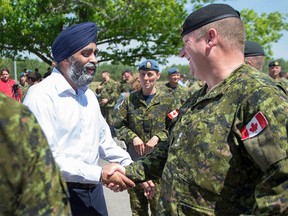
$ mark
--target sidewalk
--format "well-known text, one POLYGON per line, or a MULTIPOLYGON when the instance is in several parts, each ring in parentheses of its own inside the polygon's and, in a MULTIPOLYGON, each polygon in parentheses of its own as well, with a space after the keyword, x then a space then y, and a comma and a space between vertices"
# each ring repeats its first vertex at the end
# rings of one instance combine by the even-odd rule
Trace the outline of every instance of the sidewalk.
MULTIPOLYGON (((112 191, 104 186, 103 186, 105 198, 109 216, 131 216, 132 214, 130 206, 129 196, 127 191, 119 192, 117 193, 112 191)), ((100 160, 99 163, 101 165, 105 165, 107 162, 100 160)))

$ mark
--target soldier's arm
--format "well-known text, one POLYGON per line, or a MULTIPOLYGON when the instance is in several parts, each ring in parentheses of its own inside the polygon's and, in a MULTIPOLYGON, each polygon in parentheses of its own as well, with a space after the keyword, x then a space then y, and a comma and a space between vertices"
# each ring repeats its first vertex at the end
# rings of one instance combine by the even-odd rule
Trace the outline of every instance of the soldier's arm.
POLYGON ((251 94, 243 108, 242 114, 245 128, 250 130, 248 134, 241 128, 243 130, 238 131, 242 139, 243 144, 252 161, 260 168, 263 174, 262 180, 256 187, 254 196, 256 201, 255 206, 255 214, 264 215, 271 215, 288 214, 288 159, 287 155, 288 149, 287 137, 288 119, 288 103, 287 96, 280 90, 269 88, 268 87, 257 90, 251 94), (254 129, 246 124, 252 120, 260 110, 260 117, 258 113, 257 119, 258 123, 254 123, 254 129), (254 131, 257 135, 253 136, 249 133, 254 131), (260 127, 261 126, 257 133, 256 126, 260 127))
POLYGON ((129 126, 128 111, 129 102, 129 97, 126 97, 123 102, 116 111, 115 127, 117 136, 118 139, 123 141, 126 143, 132 143, 134 138, 138 136, 138 135, 131 130, 129 126))
POLYGON ((162 142, 158 143, 152 151, 152 152, 148 154, 144 157, 139 159, 138 161, 131 164, 126 167, 125 166, 126 172, 126 176, 132 180, 136 183, 144 182, 148 180, 152 180, 161 178, 162 172, 166 163, 168 155, 169 145, 167 141, 166 142, 162 142))

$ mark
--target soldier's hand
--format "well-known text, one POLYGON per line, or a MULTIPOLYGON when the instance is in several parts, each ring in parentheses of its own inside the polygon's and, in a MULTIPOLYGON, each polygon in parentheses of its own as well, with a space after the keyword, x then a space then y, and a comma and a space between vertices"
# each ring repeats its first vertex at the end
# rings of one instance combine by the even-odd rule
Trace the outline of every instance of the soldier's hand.
POLYGON ((107 104, 108 103, 108 99, 106 98, 102 99, 101 98, 100 105, 102 105, 102 106, 107 104))
POLYGON ((136 152, 140 155, 144 155, 145 149, 145 145, 143 141, 138 137, 135 137, 133 140, 133 144, 136 152))
POLYGON ((154 197, 156 188, 154 187, 156 187, 152 180, 148 180, 150 181, 147 181, 143 183, 141 183, 141 187, 142 186, 144 190, 144 194, 147 199, 152 199, 154 197))
POLYGON ((144 153, 146 154, 150 152, 159 141, 159 137, 155 136, 153 136, 146 144, 145 148, 145 152, 144 153))

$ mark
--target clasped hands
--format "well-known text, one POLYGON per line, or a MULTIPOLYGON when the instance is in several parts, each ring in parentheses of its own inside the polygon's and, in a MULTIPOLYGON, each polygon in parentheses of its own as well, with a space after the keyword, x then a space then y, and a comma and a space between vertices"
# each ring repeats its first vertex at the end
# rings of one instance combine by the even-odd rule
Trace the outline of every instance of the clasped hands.
MULTIPOLYGON (((125 175, 125 168, 119 164, 117 163, 111 163, 104 166, 102 172, 102 184, 111 190, 115 192, 126 190, 130 188, 135 187, 135 183, 125 175)), ((154 195, 155 191, 155 185, 151 180, 141 183, 141 184, 144 190, 144 195, 145 195, 147 199, 152 199, 154 195)))

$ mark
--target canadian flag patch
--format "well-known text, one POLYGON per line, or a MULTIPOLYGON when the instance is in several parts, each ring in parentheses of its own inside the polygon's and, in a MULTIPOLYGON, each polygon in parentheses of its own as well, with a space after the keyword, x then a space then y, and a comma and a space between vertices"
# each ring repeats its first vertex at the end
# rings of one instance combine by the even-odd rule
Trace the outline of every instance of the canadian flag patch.
POLYGON ((242 138, 240 139, 244 140, 257 136, 268 124, 268 122, 266 118, 263 113, 259 111, 251 120, 241 131, 242 138))
POLYGON ((180 110, 176 109, 172 111, 168 114, 168 117, 171 119, 173 119, 178 116, 179 111, 180 110))

